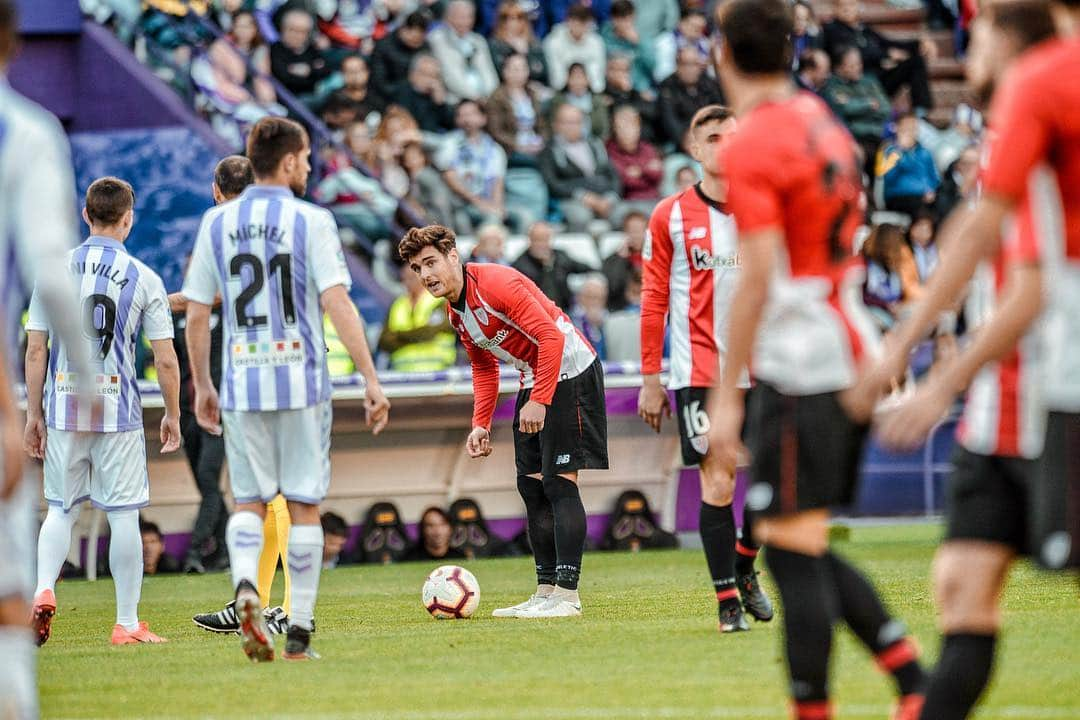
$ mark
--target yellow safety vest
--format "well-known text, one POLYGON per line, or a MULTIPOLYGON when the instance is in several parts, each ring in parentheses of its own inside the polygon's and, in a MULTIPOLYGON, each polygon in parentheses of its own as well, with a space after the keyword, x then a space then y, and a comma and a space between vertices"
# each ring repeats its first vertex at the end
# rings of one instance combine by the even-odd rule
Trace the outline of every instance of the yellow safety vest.
POLYGON ((323 315, 324 339, 327 350, 327 363, 330 377, 348 376, 355 372, 355 365, 345 346, 341 340, 328 315, 323 315))
MULTIPOLYGON (((412 372, 429 372, 445 369, 452 366, 456 359, 455 336, 453 332, 442 332, 429 341, 406 345, 391 353, 391 369, 395 371, 412 372)), ((445 318, 445 299, 436 298, 424 292, 414 306, 408 294, 396 299, 389 309, 387 324, 388 329, 395 332, 409 331, 432 325, 442 324, 445 318)))

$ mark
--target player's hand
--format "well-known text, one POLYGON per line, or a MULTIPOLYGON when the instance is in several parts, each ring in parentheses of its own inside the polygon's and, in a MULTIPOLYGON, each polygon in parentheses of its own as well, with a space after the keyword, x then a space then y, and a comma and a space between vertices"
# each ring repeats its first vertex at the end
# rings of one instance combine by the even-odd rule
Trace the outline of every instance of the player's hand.
POLYGON ((378 435, 387 425, 389 421, 389 413, 391 405, 377 381, 368 383, 365 389, 365 397, 364 401, 366 424, 371 428, 374 435, 378 435))
POLYGON ((638 415, 657 433, 661 432, 663 419, 671 417, 670 401, 666 390, 660 383, 647 380, 639 392, 638 405, 638 415))
POLYGON ((218 392, 211 386, 204 388, 196 387, 195 398, 195 405, 196 421, 201 428, 213 435, 220 436, 222 432, 218 392))
POLYGON ((26 453, 31 457, 41 460, 45 458, 46 442, 46 429, 44 418, 40 417, 28 417, 26 426, 24 431, 23 446, 26 453))
POLYGON ((543 430, 545 422, 546 412, 546 406, 534 401, 530 400, 521 409, 519 416, 519 428, 521 432, 529 434, 537 433, 543 430))
POLYGON ((747 453, 740 438, 744 419, 744 403, 740 392, 736 388, 728 389, 721 387, 713 389, 710 393, 707 411, 710 427, 708 435, 710 453, 715 455, 722 466, 734 468, 738 465, 739 457, 747 453))
POLYGON ((477 427, 472 430, 467 439, 466 446, 466 450, 470 458, 476 458, 487 457, 492 453, 492 449, 490 441, 490 432, 485 428, 481 427, 477 427))
POLYGON ((22 439, 15 423, 5 419, 2 428, 2 448, 3 460, 2 477, 0 477, 0 501, 9 499, 22 479, 22 439))
POLYGON ((911 397, 901 403, 893 410, 883 415, 878 424, 878 436, 884 446, 899 450, 912 450, 923 444, 930 432, 943 418, 951 406, 955 395, 933 378, 919 387, 911 397))
POLYGON ((162 445, 161 452, 162 454, 174 452, 181 446, 181 435, 179 419, 166 413, 162 419, 160 429, 160 438, 162 445))
POLYGON ((880 398, 892 390, 896 381, 903 377, 907 363, 907 353, 902 353, 896 348, 890 347, 887 338, 882 356, 864 369, 852 387, 841 393, 838 399, 841 405, 850 418, 859 423, 868 423, 880 398))

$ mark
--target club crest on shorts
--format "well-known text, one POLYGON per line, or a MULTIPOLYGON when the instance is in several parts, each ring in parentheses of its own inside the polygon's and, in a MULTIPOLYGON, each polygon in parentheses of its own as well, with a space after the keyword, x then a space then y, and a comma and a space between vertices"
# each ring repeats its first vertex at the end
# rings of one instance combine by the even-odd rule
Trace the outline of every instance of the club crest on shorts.
POLYGON ((709 444, 708 435, 697 435, 690 438, 690 444, 699 455, 706 455, 708 452, 709 444))

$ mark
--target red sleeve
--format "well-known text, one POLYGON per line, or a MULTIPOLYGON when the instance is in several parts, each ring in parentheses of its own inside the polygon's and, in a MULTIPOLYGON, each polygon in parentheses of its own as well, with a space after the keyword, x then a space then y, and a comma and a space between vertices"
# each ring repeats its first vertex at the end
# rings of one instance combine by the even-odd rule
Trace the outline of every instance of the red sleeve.
POLYGON ((729 182, 728 205, 735 217, 738 230, 743 233, 784 226, 783 203, 776 179, 785 175, 781 164, 775 158, 776 140, 762 142, 750 133, 741 138, 733 139, 723 160, 729 182))
POLYGON ((1019 72, 1010 72, 996 94, 991 109, 991 139, 987 165, 981 174, 984 194, 1002 197, 1016 205, 1025 193, 1030 172, 1047 157, 1051 130, 1045 103, 1054 101, 1055 92, 1048 92, 1042 84, 1027 77, 1022 65, 1019 72))
POLYGON ((559 377, 565 340, 563 332, 552 317, 544 303, 553 304, 542 293, 536 285, 515 270, 509 280, 494 297, 489 295, 489 299, 505 303, 505 309, 497 308, 504 311, 507 317, 525 333, 536 341, 538 346, 538 356, 534 374, 534 384, 530 398, 544 405, 550 405, 559 377))
POLYGON ((346 31, 335 18, 333 21, 325 21, 320 19, 317 24, 319 32, 335 43, 355 50, 360 47, 360 40, 346 31))
POLYGON ((494 412, 498 400, 500 373, 498 360, 489 352, 479 349, 465 333, 460 333, 460 337, 470 359, 474 394, 474 407, 472 423, 473 428, 482 427, 490 431, 494 412))
POLYGON ((669 309, 670 279, 673 248, 669 232, 670 208, 674 201, 670 199, 657 206, 650 219, 649 227, 642 252, 643 264, 640 326, 641 364, 641 374, 657 374, 661 371, 666 316, 669 309))

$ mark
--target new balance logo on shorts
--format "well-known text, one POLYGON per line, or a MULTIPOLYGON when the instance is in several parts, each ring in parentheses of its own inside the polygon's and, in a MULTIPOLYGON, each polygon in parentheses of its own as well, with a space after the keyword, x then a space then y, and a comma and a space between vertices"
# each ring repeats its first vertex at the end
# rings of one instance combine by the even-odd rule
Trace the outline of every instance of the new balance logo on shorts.
POLYGON ((564 465, 570 462, 570 454, 564 454, 557 456, 556 461, 556 465, 564 465))

